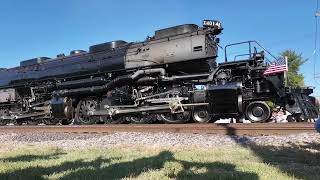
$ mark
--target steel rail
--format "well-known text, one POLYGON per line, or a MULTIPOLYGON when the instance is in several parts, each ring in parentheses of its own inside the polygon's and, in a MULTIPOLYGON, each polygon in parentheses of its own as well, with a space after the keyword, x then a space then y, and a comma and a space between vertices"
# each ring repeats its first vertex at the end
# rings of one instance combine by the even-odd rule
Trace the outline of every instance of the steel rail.
POLYGON ((181 133, 204 134, 211 134, 234 135, 247 135, 251 136, 268 135, 283 135, 299 133, 312 133, 316 132, 314 127, 314 123, 262 123, 260 124, 145 124, 141 125, 133 124, 104 125, 80 125, 58 126, 44 126, 40 125, 36 126, 4 126, 0 127, 0 133, 45 133, 43 132, 50 133, 105 133, 128 132, 134 132, 157 133, 161 132, 174 133, 181 133))

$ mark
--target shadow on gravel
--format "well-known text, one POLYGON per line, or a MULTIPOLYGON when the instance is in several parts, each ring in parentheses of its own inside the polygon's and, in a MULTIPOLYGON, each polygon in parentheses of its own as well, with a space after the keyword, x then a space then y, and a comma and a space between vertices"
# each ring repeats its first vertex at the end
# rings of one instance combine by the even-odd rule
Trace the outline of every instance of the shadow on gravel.
POLYGON ((278 169, 284 173, 296 178, 303 179, 320 179, 320 174, 319 176, 320 168, 320 144, 316 143, 305 143, 297 145, 298 144, 289 144, 285 146, 277 146, 267 145, 263 146, 257 144, 246 137, 232 136, 236 133, 236 129, 226 126, 229 135, 236 143, 245 148, 250 150, 265 163, 274 167, 278 169))
POLYGON ((168 174, 169 178, 182 179, 247 179, 258 180, 257 174, 238 171, 236 170, 235 165, 219 162, 207 163, 198 163, 176 160, 172 152, 168 151, 164 151, 155 156, 137 159, 132 161, 124 162, 108 165, 111 161, 111 159, 105 159, 99 158, 93 161, 84 161, 80 160, 71 162, 66 162, 58 166, 46 167, 35 167, 19 170, 4 174, 0 174, 0 179, 47 179, 46 175, 50 175, 68 171, 69 170, 73 170, 69 173, 66 173, 61 179, 119 179, 128 177, 133 178, 137 177, 147 171, 152 171, 161 170, 167 162, 178 162, 183 168, 183 170, 176 173, 168 174), (194 173, 193 169, 200 169, 204 168, 207 170, 203 173, 194 173))
POLYGON ((60 152, 58 153, 42 155, 23 155, 11 157, 5 158, 0 159, 0 161, 7 162, 29 162, 39 160, 44 160, 57 159, 62 155, 64 155, 68 153, 64 153, 60 152))

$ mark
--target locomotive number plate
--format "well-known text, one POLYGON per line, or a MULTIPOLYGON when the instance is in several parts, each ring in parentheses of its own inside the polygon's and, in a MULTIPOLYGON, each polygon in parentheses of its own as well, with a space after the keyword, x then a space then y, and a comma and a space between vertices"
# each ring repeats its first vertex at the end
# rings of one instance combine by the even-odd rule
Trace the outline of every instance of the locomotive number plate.
POLYGON ((212 20, 203 20, 203 26, 206 27, 215 27, 219 29, 221 28, 221 22, 212 20))

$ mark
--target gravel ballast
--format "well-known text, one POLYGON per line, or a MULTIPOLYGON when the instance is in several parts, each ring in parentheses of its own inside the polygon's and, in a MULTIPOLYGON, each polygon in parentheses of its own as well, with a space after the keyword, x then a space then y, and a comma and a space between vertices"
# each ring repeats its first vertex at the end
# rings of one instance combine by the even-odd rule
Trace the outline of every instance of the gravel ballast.
POLYGON ((65 149, 77 149, 95 147, 133 146, 138 146, 136 145, 155 147, 159 146, 164 147, 195 147, 206 148, 215 147, 223 145, 237 145, 235 144, 243 145, 253 143, 259 145, 286 146, 286 145, 310 143, 320 143, 320 134, 314 133, 306 133, 281 136, 259 136, 255 137, 247 136, 230 136, 224 135, 202 134, 191 134, 169 133, 148 133, 118 132, 120 133, 106 134, 75 134, 53 133, 40 133, 36 134, 32 133, 24 133, 0 134, 0 148, 17 148, 25 146, 30 146, 39 147, 50 146, 65 149))

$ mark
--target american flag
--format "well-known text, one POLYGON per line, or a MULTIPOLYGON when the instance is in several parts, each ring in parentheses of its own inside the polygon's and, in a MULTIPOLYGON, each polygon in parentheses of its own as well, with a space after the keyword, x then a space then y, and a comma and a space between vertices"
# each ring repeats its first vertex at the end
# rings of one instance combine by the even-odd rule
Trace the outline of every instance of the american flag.
POLYGON ((274 74, 281 73, 287 71, 288 71, 288 67, 287 58, 279 58, 268 66, 264 73, 264 75, 274 74))

